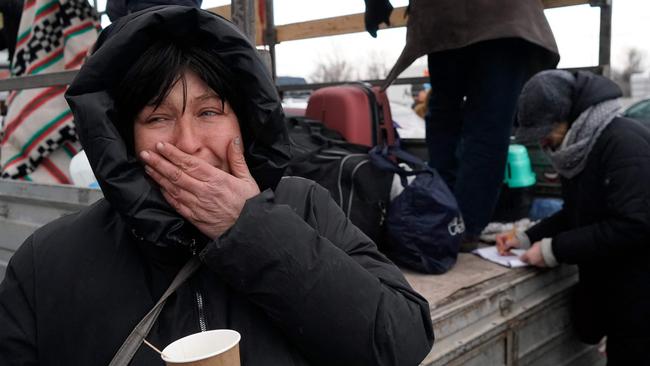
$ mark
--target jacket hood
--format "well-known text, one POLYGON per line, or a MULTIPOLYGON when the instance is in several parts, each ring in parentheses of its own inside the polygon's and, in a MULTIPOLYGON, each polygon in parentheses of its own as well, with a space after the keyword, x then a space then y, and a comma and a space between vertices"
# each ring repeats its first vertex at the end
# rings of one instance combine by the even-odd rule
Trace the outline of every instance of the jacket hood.
POLYGON ((165 39, 181 42, 190 39, 208 44, 219 53, 222 61, 233 74, 251 117, 249 121, 239 121, 249 125, 241 127, 247 165, 261 189, 275 188, 290 159, 289 146, 282 108, 274 83, 256 50, 232 23, 210 12, 195 8, 178 6, 162 6, 131 14, 110 25, 100 35, 92 55, 86 61, 66 93, 66 98, 72 110, 79 137, 105 197, 124 218, 134 234, 141 239, 165 245, 178 243, 190 245, 200 234, 192 225, 186 222, 165 200, 157 186, 147 178, 142 166, 129 150, 116 128, 118 116, 110 91, 123 77, 130 67, 156 40, 165 39))
POLYGON ((622 92, 619 86, 614 82, 606 77, 595 74, 591 72, 583 71, 578 71, 574 73, 575 83, 573 87, 571 96, 572 106, 569 115, 568 121, 572 123, 588 108, 592 106, 608 100, 618 98, 622 96, 622 92))

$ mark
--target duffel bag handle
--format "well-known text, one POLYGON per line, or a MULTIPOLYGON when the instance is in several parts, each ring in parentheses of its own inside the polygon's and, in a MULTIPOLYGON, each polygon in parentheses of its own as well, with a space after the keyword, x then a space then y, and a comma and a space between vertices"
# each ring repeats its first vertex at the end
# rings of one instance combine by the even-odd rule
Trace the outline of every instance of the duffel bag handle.
POLYGON ((425 173, 433 174, 432 169, 420 159, 396 146, 375 146, 369 151, 370 158, 374 165, 381 169, 393 172, 403 177, 405 177, 425 173), (412 166, 414 169, 409 171, 399 166, 391 157, 394 157, 412 166))
POLYGON ((394 156, 398 158, 398 159, 411 165, 421 167, 420 171, 430 171, 432 170, 423 160, 418 157, 407 152, 397 145, 391 146, 383 146, 382 149, 384 155, 389 156, 394 156))

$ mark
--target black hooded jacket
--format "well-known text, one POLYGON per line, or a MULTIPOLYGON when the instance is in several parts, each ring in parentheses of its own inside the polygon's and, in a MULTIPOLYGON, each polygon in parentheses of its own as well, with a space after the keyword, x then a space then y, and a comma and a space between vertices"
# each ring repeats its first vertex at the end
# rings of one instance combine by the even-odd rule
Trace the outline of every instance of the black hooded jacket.
MULTIPOLYGON (((153 306, 182 266, 198 248, 204 266, 170 297, 147 339, 161 348, 186 335, 206 329, 231 328, 240 332, 242 365, 416 365, 429 351, 434 340, 427 301, 412 290, 398 269, 378 251, 375 245, 348 221, 324 189, 310 181, 298 178, 279 178, 290 157, 281 107, 273 83, 253 48, 231 23, 203 10, 181 7, 166 7, 129 15, 102 32, 95 50, 67 92, 82 143, 106 198, 78 213, 57 220, 34 232, 11 259, 4 282, 0 286, 0 365, 106 365, 140 319, 153 306), (165 202, 158 189, 147 180, 140 164, 129 153, 115 126, 113 100, 108 92, 149 44, 163 36, 181 41, 192 37, 218 47, 224 62, 240 81, 239 91, 245 95, 253 121, 242 129, 247 164, 263 192, 247 201, 235 225, 215 241, 207 241, 165 202)), ((142 345, 134 357, 131 365, 163 365, 159 355, 142 345)))
MULTIPOLYGON (((589 154, 583 171, 571 179, 562 179, 564 206, 562 210, 526 231, 532 243, 548 237, 552 239, 552 252, 560 263, 578 264, 580 271, 580 283, 575 296, 574 319, 583 340, 590 343, 598 342, 606 333, 609 337, 648 337, 647 331, 650 327, 650 131, 638 121, 617 117, 604 130, 589 154)), ((575 120, 586 109, 601 102, 621 96, 621 90, 610 80, 587 72, 578 72, 572 98, 571 122, 575 120)))

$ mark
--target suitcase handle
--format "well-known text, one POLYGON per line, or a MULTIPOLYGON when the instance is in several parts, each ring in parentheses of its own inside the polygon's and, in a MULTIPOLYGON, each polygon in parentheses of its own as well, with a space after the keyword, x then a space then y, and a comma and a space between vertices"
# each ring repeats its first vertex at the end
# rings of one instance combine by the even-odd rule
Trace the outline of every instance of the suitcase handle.
POLYGON ((339 147, 361 153, 367 153, 369 149, 367 146, 351 143, 344 140, 343 137, 337 134, 331 134, 335 137, 328 137, 325 132, 333 132, 325 128, 320 121, 301 117, 293 117, 286 120, 290 128, 301 127, 315 145, 320 146, 312 152, 304 156, 301 161, 309 159, 327 149, 339 147))

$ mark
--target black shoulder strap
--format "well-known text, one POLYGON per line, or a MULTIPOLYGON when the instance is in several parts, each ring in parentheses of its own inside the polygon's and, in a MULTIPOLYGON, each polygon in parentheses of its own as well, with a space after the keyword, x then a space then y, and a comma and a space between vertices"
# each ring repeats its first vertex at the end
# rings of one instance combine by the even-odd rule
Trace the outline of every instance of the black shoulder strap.
POLYGON ((196 255, 190 259, 178 273, 168 288, 155 305, 142 319, 131 332, 113 358, 108 366, 127 366, 141 345, 143 340, 148 334, 164 306, 166 299, 182 284, 200 267, 201 263, 196 255))

